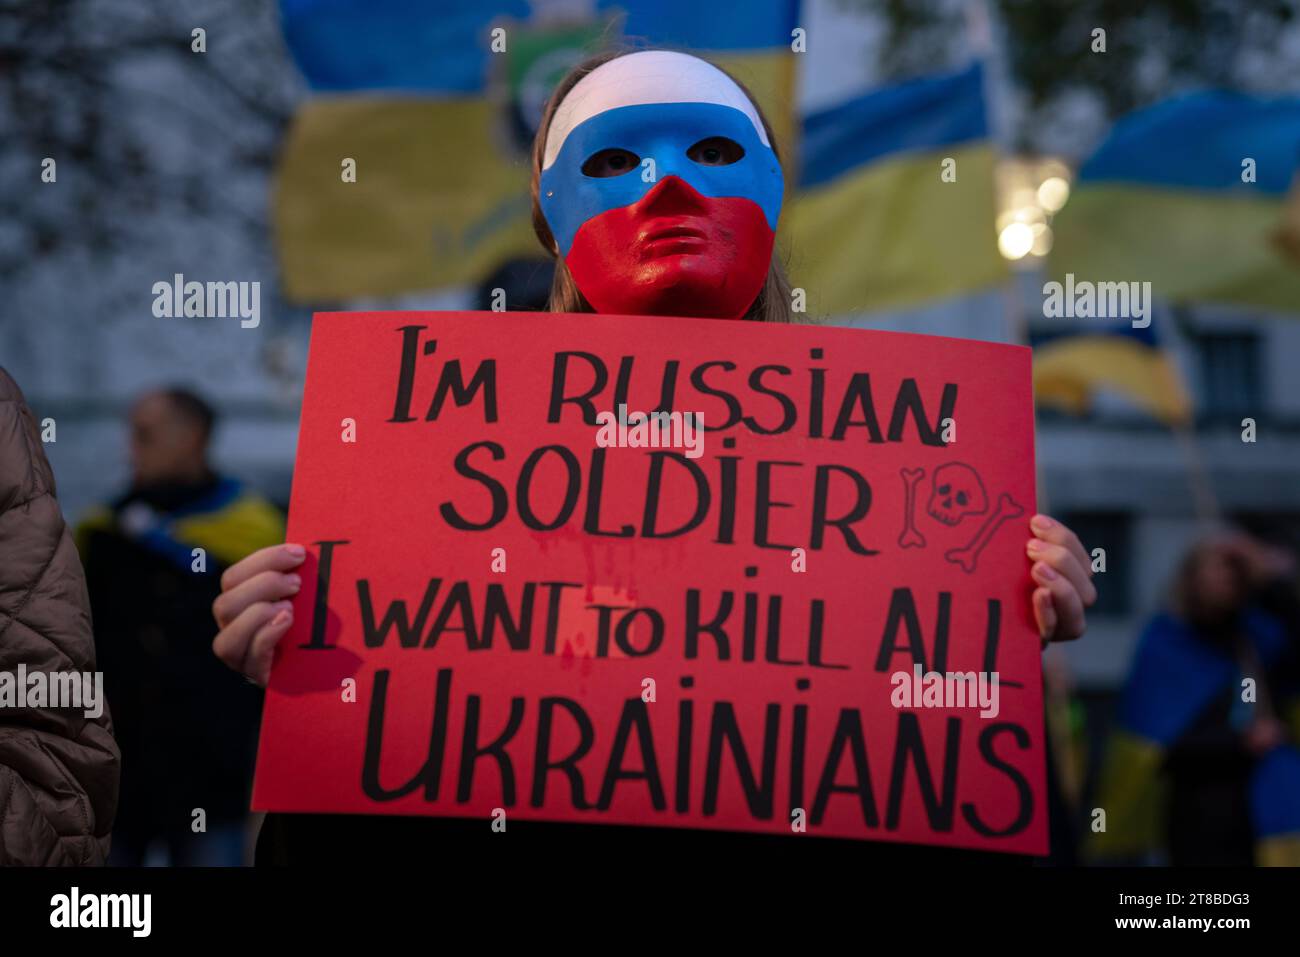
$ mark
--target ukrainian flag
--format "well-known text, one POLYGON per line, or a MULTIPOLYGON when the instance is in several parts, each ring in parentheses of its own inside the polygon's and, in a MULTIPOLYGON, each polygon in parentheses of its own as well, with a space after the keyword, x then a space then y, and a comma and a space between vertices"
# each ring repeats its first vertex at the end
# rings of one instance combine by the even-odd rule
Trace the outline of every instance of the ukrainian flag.
POLYGON ((1152 281, 1154 295, 1168 300, 1231 303, 1288 311, 1300 310, 1300 265, 1285 251, 1296 227, 1287 223, 1286 195, 1300 161, 1300 98, 1262 98, 1214 90, 1171 99, 1122 119, 1080 171, 1074 193, 1053 224, 1055 239, 1050 263, 1056 279, 1072 272, 1079 280, 1152 281))
POLYGON ((1146 328, 1134 328, 1129 319, 1097 327, 1098 319, 1052 320, 1090 327, 1086 331, 1034 334, 1033 375, 1036 402, 1077 416, 1088 413, 1097 392, 1107 389, 1123 396, 1143 410, 1168 425, 1187 423, 1192 413, 1191 398, 1182 377, 1168 352, 1161 345, 1155 333, 1158 323, 1153 320, 1146 328))
POLYGON ((954 296, 1002 282, 1008 270, 996 247, 995 156, 985 110, 982 68, 977 64, 956 73, 930 76, 875 91, 806 118, 802 128, 802 164, 798 191, 783 216, 789 248, 792 285, 805 289, 809 314, 826 315, 903 307, 954 296))
POLYGON ((588 14, 538 20, 547 5, 514 0, 486 4, 472 0, 386 0, 281 0, 283 29, 289 49, 314 93, 293 121, 282 150, 273 203, 274 229, 286 297, 297 302, 339 301, 362 296, 388 296, 478 281, 507 259, 541 254, 530 224, 528 148, 547 94, 570 66, 607 45, 623 42, 690 49, 729 70, 751 89, 782 142, 792 130, 794 59, 790 43, 798 18, 798 0, 753 0, 704 4, 683 0, 593 0, 588 14), (346 182, 344 163, 355 163, 355 182, 346 182))

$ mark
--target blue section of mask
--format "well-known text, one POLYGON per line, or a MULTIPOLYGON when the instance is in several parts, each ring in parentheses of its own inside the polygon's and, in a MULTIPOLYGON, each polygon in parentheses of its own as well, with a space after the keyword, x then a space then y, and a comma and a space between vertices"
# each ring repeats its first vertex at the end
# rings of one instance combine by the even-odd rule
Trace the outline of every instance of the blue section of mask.
POLYGON ((742 197, 757 203, 775 233, 784 188, 781 165, 772 149, 763 144, 748 116, 734 108, 708 103, 639 104, 616 108, 589 118, 570 131, 553 165, 541 174, 541 208, 563 255, 567 254, 581 225, 604 212, 634 204, 666 176, 678 176, 705 197, 742 197), (701 164, 688 157, 687 150, 704 139, 722 136, 737 142, 745 153, 737 162, 722 166, 701 164), (613 148, 627 150, 641 159, 641 164, 618 176, 594 177, 582 173, 582 166, 594 153, 613 148), (654 180, 646 181, 646 159, 654 160, 654 180))

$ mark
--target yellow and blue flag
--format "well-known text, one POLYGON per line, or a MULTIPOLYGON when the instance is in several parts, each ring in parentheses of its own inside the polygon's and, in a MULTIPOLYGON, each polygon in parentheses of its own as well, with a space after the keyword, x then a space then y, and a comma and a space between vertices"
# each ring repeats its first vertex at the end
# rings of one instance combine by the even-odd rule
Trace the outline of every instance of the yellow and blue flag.
POLYGON ((529 150, 547 95, 572 64, 608 46, 622 43, 687 48, 729 70, 750 88, 768 116, 779 142, 792 130, 794 60, 790 40, 798 19, 798 0, 750 0, 744 3, 699 4, 686 0, 595 0, 562 19, 544 15, 546 5, 513 0, 484 4, 468 0, 389 0, 381 5, 361 0, 280 0, 283 30, 290 51, 313 92, 295 117, 282 150, 272 209, 285 296, 299 302, 337 301, 362 296, 389 296, 478 281, 508 259, 541 253, 530 225, 529 150))
POLYGON ((1153 417, 1169 425, 1187 423, 1192 413, 1192 400, 1179 369, 1156 335, 1157 322, 1138 328, 1126 319, 1099 325, 1099 320, 1085 319, 1087 328, 1033 335, 1033 377, 1036 403, 1076 415, 1087 414, 1100 391, 1110 391, 1120 395, 1153 417))
POLYGON ((822 315, 899 308, 968 293, 1006 280, 1007 268, 996 247, 995 151, 989 135, 982 67, 977 64, 953 73, 928 76, 871 92, 807 117, 802 126, 799 190, 784 213, 785 236, 791 250, 791 282, 806 291, 809 314, 822 315))
POLYGON ((1154 296, 1171 301, 1229 303, 1283 311, 1300 310, 1300 262, 1288 255, 1286 196, 1300 164, 1300 97, 1265 98, 1212 90, 1173 98, 1120 120, 1098 150, 1081 168, 1074 192, 1053 223, 1055 238, 1050 267, 1056 279, 1068 274, 1090 281, 1151 281, 1154 296))

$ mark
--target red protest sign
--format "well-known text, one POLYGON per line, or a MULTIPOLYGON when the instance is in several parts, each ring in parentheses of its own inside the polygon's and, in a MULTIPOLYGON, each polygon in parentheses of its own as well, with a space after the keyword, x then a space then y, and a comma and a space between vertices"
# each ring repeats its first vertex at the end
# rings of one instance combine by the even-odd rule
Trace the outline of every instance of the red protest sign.
POLYGON ((1040 656, 1024 549, 1035 498, 1029 350, 977 342, 847 329, 666 318, 476 313, 317 314, 313 328, 288 533, 310 551, 292 630, 281 642, 267 693, 254 794, 257 810, 459 816, 623 823, 892 840, 1035 853, 1047 850, 1040 656))

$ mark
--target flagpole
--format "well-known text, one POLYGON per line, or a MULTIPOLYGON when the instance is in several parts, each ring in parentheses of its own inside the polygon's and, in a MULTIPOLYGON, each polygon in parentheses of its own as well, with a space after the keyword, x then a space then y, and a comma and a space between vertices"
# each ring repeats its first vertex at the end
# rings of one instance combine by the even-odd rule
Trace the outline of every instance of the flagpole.
POLYGON ((1172 424, 1172 432, 1183 455, 1187 470, 1188 483, 1191 491, 1195 517, 1204 526, 1213 526, 1222 523, 1222 510, 1213 486, 1212 480, 1202 455, 1192 416, 1189 414, 1172 424))
MULTIPOLYGON (((1187 474, 1187 479, 1192 498, 1194 516, 1201 525, 1208 530, 1222 522, 1223 512, 1213 485, 1213 481, 1205 461, 1196 428, 1194 407, 1189 396, 1185 411, 1173 420, 1171 431, 1183 457, 1187 474)), ((1173 328, 1181 336, 1190 326, 1190 312, 1187 304, 1171 304, 1169 311, 1174 320, 1173 328)), ((1171 362, 1175 361, 1172 352, 1168 352, 1171 362)))

